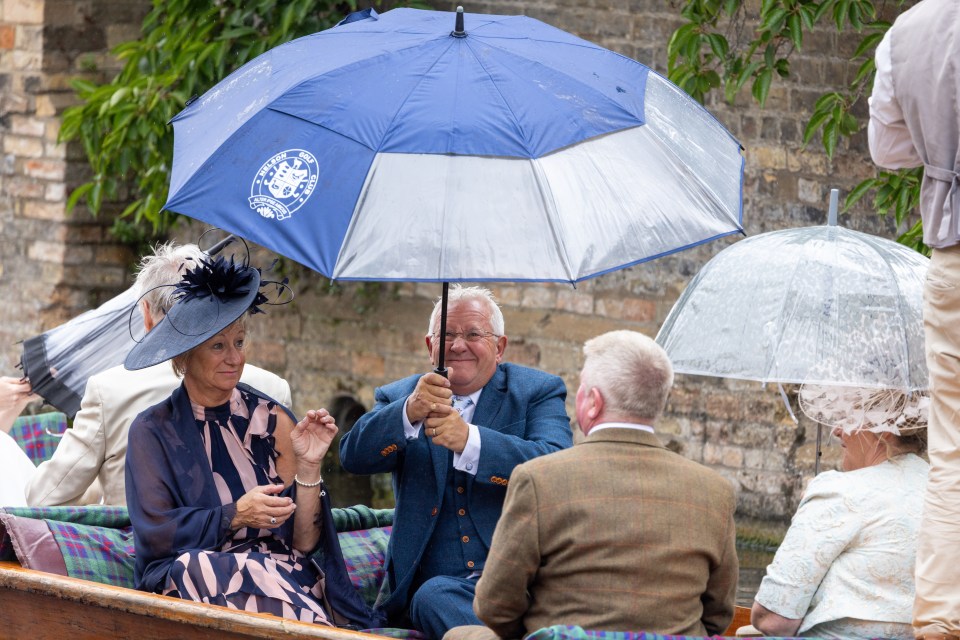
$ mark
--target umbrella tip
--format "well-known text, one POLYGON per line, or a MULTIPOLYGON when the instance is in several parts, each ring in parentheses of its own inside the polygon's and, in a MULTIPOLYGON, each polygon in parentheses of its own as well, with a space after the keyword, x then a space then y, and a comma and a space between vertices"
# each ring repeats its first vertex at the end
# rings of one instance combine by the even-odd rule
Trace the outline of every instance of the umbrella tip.
POLYGON ((828 226, 836 226, 838 222, 838 208, 839 190, 835 188, 830 190, 830 194, 828 216, 828 226))
POLYGON ((455 28, 451 33, 451 36, 459 38, 462 38, 466 36, 466 33, 464 29, 464 16, 463 11, 464 11, 462 6, 457 6, 455 28))

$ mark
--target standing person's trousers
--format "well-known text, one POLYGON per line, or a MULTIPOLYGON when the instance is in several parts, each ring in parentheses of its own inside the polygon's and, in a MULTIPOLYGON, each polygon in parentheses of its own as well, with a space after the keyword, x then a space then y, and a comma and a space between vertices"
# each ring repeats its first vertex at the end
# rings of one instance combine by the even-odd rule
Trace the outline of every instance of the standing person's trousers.
POLYGON ((929 459, 931 464, 919 539, 916 569, 916 597, 914 609, 914 631, 917 638, 938 634, 960 635, 960 245, 944 249, 935 249, 924 288, 924 315, 927 363, 930 377, 931 401, 928 430, 929 459))

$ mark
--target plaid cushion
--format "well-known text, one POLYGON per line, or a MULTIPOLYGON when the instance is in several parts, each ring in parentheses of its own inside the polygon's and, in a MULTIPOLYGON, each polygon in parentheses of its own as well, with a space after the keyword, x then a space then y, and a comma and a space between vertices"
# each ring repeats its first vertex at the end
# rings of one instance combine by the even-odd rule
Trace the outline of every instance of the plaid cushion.
POLYGON ((404 640, 408 639, 413 640, 427 640, 428 636, 416 630, 411 629, 393 628, 374 628, 362 630, 363 632, 371 634, 404 640))
MULTIPOLYGON (((525 640, 704 640, 701 636, 668 635, 644 632, 621 632, 590 630, 585 630, 579 626, 563 625, 557 625, 539 629, 525 636, 525 640)), ((764 640, 787 640, 768 637, 764 640)), ((714 639, 721 636, 713 636, 714 639)))
POLYGON ((15 420, 9 434, 26 453, 29 459, 36 465, 50 459, 60 440, 61 435, 67 429, 67 419, 65 414, 57 412, 51 412, 42 414, 21 416, 15 420))
POLYGON ((122 506, 59 506, 55 507, 5 507, 3 511, 17 516, 48 520, 53 520, 93 526, 120 528, 129 527, 131 523, 126 507, 122 506))
POLYGON ((645 632, 623 632, 589 631, 578 626, 566 625, 557 625, 539 629, 527 635, 524 640, 653 640, 645 632))
POLYGON ((357 505, 350 507, 332 509, 333 522, 337 531, 342 532, 392 526, 394 509, 372 509, 364 505, 357 505))
POLYGON ((385 576, 384 561, 390 534, 392 527, 379 527, 379 528, 342 532, 338 536, 346 568, 353 584, 367 604, 372 606, 375 602, 382 582, 385 576))
MULTIPOLYGON (((16 516, 43 520, 49 528, 63 556, 69 576, 122 586, 133 586, 134 547, 131 524, 126 508, 118 506, 44 507, 5 508, 5 512, 16 516)), ((393 510, 372 510, 362 505, 345 509, 333 509, 338 530, 347 529, 338 534, 346 566, 352 582, 366 602, 373 604, 385 575, 384 560, 392 527, 383 525, 392 523, 393 510), (371 524, 373 528, 355 528, 371 524)), ((14 559, 10 537, 6 531, 0 531, 0 559, 14 559)))
MULTIPOLYGON (((64 523, 121 529, 129 527, 131 523, 125 507, 119 506, 63 506, 59 507, 6 507, 1 510, 9 514, 22 517, 43 520, 49 522, 54 521, 64 523)), ((8 532, 0 528, 0 560, 11 560, 15 559, 14 549, 8 532)))
POLYGON ((69 576, 129 588, 134 588, 134 547, 132 527, 116 528, 76 524, 54 521, 46 521, 62 554, 69 576))

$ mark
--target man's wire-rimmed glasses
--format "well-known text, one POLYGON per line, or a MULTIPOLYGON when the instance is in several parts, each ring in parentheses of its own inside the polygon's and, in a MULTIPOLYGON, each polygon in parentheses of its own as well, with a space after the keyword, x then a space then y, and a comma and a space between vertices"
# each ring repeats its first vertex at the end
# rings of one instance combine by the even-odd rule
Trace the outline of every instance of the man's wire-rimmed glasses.
MULTIPOLYGON (((500 336, 492 332, 474 329, 462 332, 455 332, 447 331, 444 335, 445 343, 452 344, 458 338, 463 338, 466 342, 475 343, 490 337, 497 338, 500 336)), ((439 333, 434 333, 433 336, 435 339, 439 337, 439 333)))

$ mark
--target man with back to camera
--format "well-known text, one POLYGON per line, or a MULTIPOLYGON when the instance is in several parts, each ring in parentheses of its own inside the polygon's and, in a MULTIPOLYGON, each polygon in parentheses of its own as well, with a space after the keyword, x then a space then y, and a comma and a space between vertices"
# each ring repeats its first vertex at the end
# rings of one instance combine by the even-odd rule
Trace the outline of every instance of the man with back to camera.
POLYGON ((672 366, 664 350, 651 339, 637 332, 612 331, 587 341, 576 401, 576 417, 586 438, 568 450, 537 458, 515 469, 484 572, 477 585, 474 610, 487 627, 462 627, 451 630, 444 640, 487 640, 520 638, 540 628, 556 625, 576 625, 585 629, 608 631, 639 631, 690 636, 721 635, 733 617, 738 573, 734 518, 736 503, 733 487, 717 473, 664 448, 652 429, 663 410, 673 379, 672 366))
MULTIPOLYGON (((406 616, 415 628, 438 639, 452 626, 479 623, 471 608, 477 577, 481 574, 512 471, 518 463, 571 446, 572 436, 564 405, 566 389, 560 378, 537 370, 501 361, 507 344, 502 313, 488 289, 455 285, 450 289, 445 344, 449 380, 436 373, 412 376, 376 389, 376 406, 359 420, 341 440, 340 459, 347 472, 365 474, 392 472, 396 506, 394 525, 387 554, 387 577, 378 604, 396 624, 407 625, 406 616)), ((432 363, 438 362, 440 301, 434 307, 425 341, 432 363)))
MULTIPOLYGON (((106 505, 126 505, 125 468, 128 429, 133 419, 142 411, 165 400, 182 382, 167 362, 137 371, 129 371, 120 365, 90 377, 72 427, 66 431, 51 459, 41 464, 26 487, 27 503, 32 506, 50 506, 96 504, 102 500, 106 505)), ((204 255, 196 245, 168 243, 157 247, 154 253, 142 259, 136 280, 145 329, 148 333, 164 316, 174 302, 175 285, 180 281, 184 265, 191 266, 204 255)), ((247 364, 240 380, 251 385, 287 407, 291 407, 291 392, 287 382, 274 374, 247 364)))

